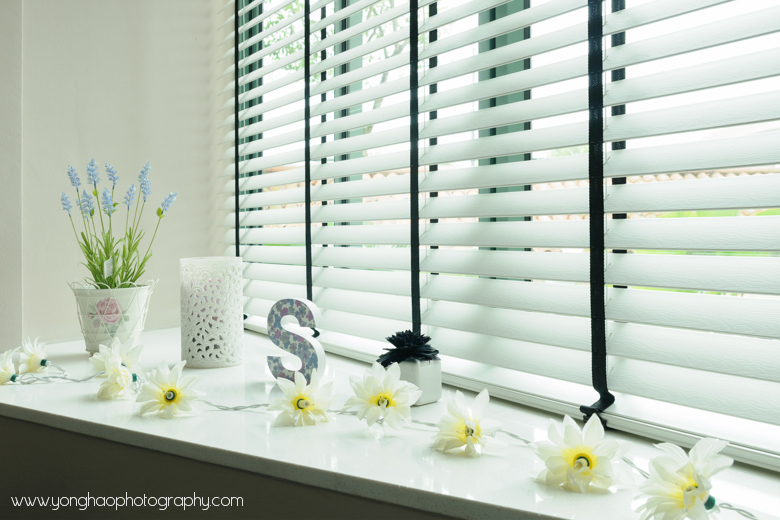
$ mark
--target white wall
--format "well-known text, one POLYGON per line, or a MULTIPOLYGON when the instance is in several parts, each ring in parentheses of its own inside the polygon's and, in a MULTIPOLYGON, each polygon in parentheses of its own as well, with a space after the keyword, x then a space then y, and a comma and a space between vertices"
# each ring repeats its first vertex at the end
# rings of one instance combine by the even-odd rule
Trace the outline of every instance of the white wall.
POLYGON ((21 340, 23 321, 22 250, 22 42, 22 0, 0 0, 0 194, 0 290, 0 351, 6 350, 6 343, 16 344, 21 340))
MULTIPOLYGON (((160 226, 146 274, 160 280, 151 302, 146 329, 174 326, 179 322, 179 258, 221 254, 218 206, 225 197, 215 197, 218 169, 217 125, 218 115, 216 68, 216 14, 219 2, 211 0, 0 0, 0 38, 3 96, 21 85, 21 117, 2 122, 0 152, 3 181, 2 287, 11 284, 10 301, 0 297, 0 351, 15 346, 21 336, 39 336, 48 343, 80 337, 74 299, 67 283, 87 276, 70 223, 59 202, 61 190, 73 195, 66 173, 68 164, 75 167, 84 181, 87 162, 94 157, 101 167, 102 187, 108 184, 102 163, 110 162, 121 177, 114 200, 118 200, 132 181, 138 188, 137 172, 147 161, 151 163, 152 196, 143 221, 149 237, 154 230, 156 208, 167 193, 178 192, 178 199, 160 226), (6 140, 20 126, 22 138, 6 140), (22 310, 21 331, 17 313, 22 310)), ((18 103, 6 102, 0 105, 3 114, 19 114, 18 103)), ((124 213, 120 211, 117 223, 124 226, 124 213)))

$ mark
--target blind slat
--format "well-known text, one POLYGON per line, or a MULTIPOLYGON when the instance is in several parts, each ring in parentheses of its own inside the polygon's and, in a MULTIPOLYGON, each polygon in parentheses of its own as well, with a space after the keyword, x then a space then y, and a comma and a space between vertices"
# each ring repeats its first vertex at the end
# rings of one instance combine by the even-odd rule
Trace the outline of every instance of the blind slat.
POLYGON ((644 324, 779 339, 780 335, 780 321, 775 318, 780 315, 780 300, 720 295, 709 295, 630 289, 611 289, 606 309, 607 319, 618 321, 644 324))
POLYGON ((706 102, 671 108, 611 117, 604 132, 604 141, 621 141, 629 139, 717 128, 736 125, 762 122, 780 119, 780 92, 774 91, 724 100, 706 102))
POLYGON ((780 234, 780 217, 768 216, 755 216, 753 217, 716 217, 682 218, 609 220, 605 240, 607 249, 634 249, 706 251, 780 251, 780 243, 777 239, 780 234))
POLYGON ((684 255, 607 254, 606 283, 619 285, 679 289, 780 295, 780 258, 684 255))
POLYGON ((732 17, 726 19, 668 34, 610 48, 604 60, 604 70, 613 70, 672 56, 772 33, 780 30, 780 7, 775 7, 732 17))
POLYGON ((585 351, 590 351, 590 319, 585 318, 493 308, 489 308, 440 301, 434 303, 423 315, 422 320, 425 325, 440 327, 525 341, 585 351))
MULTIPOLYGON (((587 0, 553 0, 539 6, 531 7, 496 20, 436 41, 427 45, 420 53, 419 59, 425 59, 448 52, 461 47, 497 37, 575 10, 587 6, 587 0)), ((433 16, 430 21, 435 21, 437 16, 433 16)))

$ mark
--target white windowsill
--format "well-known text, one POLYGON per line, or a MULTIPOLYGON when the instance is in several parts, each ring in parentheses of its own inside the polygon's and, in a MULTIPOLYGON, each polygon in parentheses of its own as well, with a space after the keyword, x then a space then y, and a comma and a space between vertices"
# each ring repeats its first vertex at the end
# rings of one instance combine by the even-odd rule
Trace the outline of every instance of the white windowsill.
MULTIPOLYGON (((139 406, 131 401, 100 401, 95 397, 100 380, 77 384, 58 384, 56 392, 48 385, 5 385, 0 388, 0 415, 181 456, 383 501, 464 518, 514 518, 537 517, 591 519, 634 519, 635 491, 625 489, 609 494, 575 494, 537 484, 533 479, 543 467, 530 451, 504 435, 510 446, 500 455, 475 458, 440 454, 429 448, 433 431, 419 425, 398 433, 390 431, 380 439, 373 437, 364 423, 351 416, 339 416, 333 422, 314 427, 272 428, 273 415, 257 411, 222 412, 205 408, 199 416, 172 420, 134 415, 139 406)), ((200 377, 196 387, 207 394, 207 399, 218 404, 238 405, 268 402, 280 393, 266 367, 265 355, 280 353, 264 335, 246 332, 246 364, 235 368, 185 371, 200 377)), ((764 519, 775 518, 780 508, 780 474, 737 463, 713 479, 713 494, 719 500, 747 509, 764 519)), ((504 428, 532 440, 544 440, 550 415, 526 407, 492 399, 488 414, 504 423, 504 428)), ((171 365, 180 359, 179 328, 144 333, 141 365, 148 371, 164 359, 171 365)), ((334 407, 339 407, 350 394, 349 375, 360 375, 367 365, 329 353, 325 378, 334 381, 334 407)), ((81 340, 47 346, 48 357, 68 370, 74 378, 93 373, 81 340)), ((644 468, 649 458, 659 453, 646 439, 610 430, 609 436, 633 443, 629 456, 644 468)), ((413 418, 436 423, 445 409, 443 401, 411 410, 413 418)), ((725 512, 723 518, 737 517, 735 513, 725 512)), ((445 386, 445 397, 454 389, 445 386)))

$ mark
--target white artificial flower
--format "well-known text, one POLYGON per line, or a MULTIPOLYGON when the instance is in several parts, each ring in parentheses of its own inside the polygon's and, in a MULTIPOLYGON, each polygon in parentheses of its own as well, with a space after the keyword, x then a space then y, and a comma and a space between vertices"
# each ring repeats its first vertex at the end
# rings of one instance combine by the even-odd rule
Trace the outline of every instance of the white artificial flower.
POLYGON ((106 371, 106 365, 110 357, 113 355, 119 356, 122 365, 123 363, 131 373, 138 373, 140 369, 136 366, 143 347, 142 344, 132 348, 133 339, 128 340, 123 345, 115 336, 109 345, 99 345, 99 352, 95 353, 90 359, 94 369, 98 372, 106 371))
POLYGON ((153 411, 166 418, 197 413, 197 409, 193 407, 192 402, 200 399, 203 395, 191 387, 197 379, 195 376, 182 377, 181 373, 186 361, 182 361, 169 370, 166 364, 162 362, 157 369, 152 371, 149 377, 149 381, 145 383, 136 401, 144 403, 139 410, 140 416, 153 411))
POLYGON ((486 388, 476 396, 471 407, 467 406, 463 392, 456 391, 454 399, 449 402, 447 406, 448 415, 442 417, 438 425, 439 431, 434 438, 433 445, 434 449, 444 452, 451 451, 465 446, 465 453, 469 456, 478 456, 482 451, 502 448, 506 445, 492 436, 503 426, 496 420, 483 418, 489 402, 489 395, 486 388), (480 451, 476 448, 480 446, 480 451))
POLYGON ((585 492, 592 488, 608 489, 613 483, 613 470, 611 461, 615 456, 619 448, 617 441, 604 439, 604 429, 598 417, 594 413, 581 431, 577 424, 568 416, 564 417, 562 433, 556 422, 551 423, 548 429, 548 440, 529 444, 535 454, 544 462, 547 468, 538 477, 550 486, 562 486, 569 491, 585 492))
POLYGON ((0 385, 9 382, 16 373, 16 371, 13 359, 14 355, 18 352, 19 348, 16 348, 0 354, 0 385))
POLYGON ((345 404, 346 409, 357 408, 357 415, 360 420, 365 419, 370 427, 381 418, 395 429, 401 429, 410 422, 411 414, 410 406, 418 400, 422 393, 416 385, 400 380, 400 366, 396 363, 391 364, 386 370, 378 363, 374 363, 372 367, 366 370, 362 379, 352 376, 349 381, 356 395, 349 398, 345 404))
POLYGON ((732 465, 734 460, 719 454, 729 443, 711 438, 704 438, 697 442, 687 455, 683 449, 673 444, 665 443, 655 445, 669 456, 656 457, 650 464, 650 479, 639 487, 642 492, 648 498, 636 511, 642 513, 642 520, 650 518, 658 520, 680 520, 687 518, 694 520, 707 520, 709 516, 708 512, 716 507, 714 498, 710 494, 711 487, 710 478, 717 473, 732 465))
POLYGON ((119 397, 127 397, 130 392, 129 390, 135 379, 133 374, 121 363, 121 359, 116 355, 106 362, 105 368, 107 379, 101 385, 98 391, 98 398, 103 399, 115 399, 119 397))
POLYGON ((315 425, 321 422, 329 422, 329 417, 326 412, 331 402, 331 389, 332 383, 328 383, 320 387, 315 369, 311 377, 311 383, 307 385, 305 377, 301 372, 295 372, 295 383, 281 377, 277 379, 277 384, 285 395, 268 406, 269 411, 281 411, 273 426, 296 426, 315 425))
POLYGON ((42 363, 45 359, 45 355, 43 351, 44 344, 39 344, 37 337, 33 342, 28 338, 23 344, 19 356, 19 374, 28 373, 34 373, 46 371, 47 367, 42 363))

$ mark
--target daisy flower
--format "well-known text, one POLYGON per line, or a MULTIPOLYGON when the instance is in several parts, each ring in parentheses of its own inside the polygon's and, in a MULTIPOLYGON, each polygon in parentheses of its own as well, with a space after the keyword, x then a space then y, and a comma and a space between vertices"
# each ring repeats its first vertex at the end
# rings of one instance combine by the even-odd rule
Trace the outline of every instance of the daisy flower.
POLYGON ((121 363, 132 373, 136 373, 140 371, 137 365, 138 359, 143 348, 143 345, 132 347, 133 340, 131 339, 122 344, 115 336, 109 345, 99 345, 99 352, 95 353, 90 359, 90 361, 97 372, 107 371, 106 367, 108 362, 112 356, 117 356, 121 359, 121 363))
POLYGON ((356 395, 346 400, 345 409, 357 408, 357 415, 360 420, 365 418, 369 426, 382 419, 395 429, 401 429, 410 422, 411 414, 410 406, 418 400, 422 393, 416 385, 400 380, 400 366, 396 363, 391 364, 386 370, 378 363, 374 363, 372 367, 366 370, 362 378, 350 377, 350 383, 356 395))
POLYGON ((13 357, 20 348, 16 348, 0 354, 0 385, 11 381, 16 372, 13 357))
POLYGON ((608 489, 613 483, 613 470, 611 461, 617 453, 619 446, 615 440, 604 440, 604 429, 598 417, 594 413, 581 431, 577 425, 569 416, 565 416, 563 422, 563 432, 559 430, 557 422, 551 423, 548 429, 548 440, 529 444, 535 454, 544 462, 547 468, 538 477, 550 486, 562 486, 569 491, 585 492, 592 488, 608 489))
POLYGON ((296 426, 315 425, 321 422, 326 422, 330 419, 326 412, 331 402, 331 389, 332 383, 328 383, 320 387, 315 369, 311 377, 311 383, 307 385, 305 376, 299 372, 295 372, 295 383, 281 377, 277 379, 277 384, 285 395, 269 405, 268 411, 281 411, 273 426, 296 426))
POLYGON ((41 372, 46 370, 45 357, 43 350, 44 344, 38 342, 38 338, 31 342, 29 338, 23 343, 19 356, 19 374, 41 372))
POLYGON ((187 361, 182 361, 169 370, 164 362, 150 374, 149 381, 145 383, 136 401, 144 403, 139 410, 139 416, 153 411, 166 418, 197 413, 197 409, 192 406, 193 402, 199 400, 202 394, 192 388, 193 383, 198 379, 194 376, 182 377, 181 372, 187 361))
POLYGON ((121 363, 121 359, 117 356, 114 356, 106 362, 105 368, 107 379, 101 385, 98 391, 98 398, 103 399, 115 399, 118 397, 126 397, 129 393, 129 388, 136 379, 136 375, 132 373, 121 363))
POLYGON ((710 495, 711 486, 710 477, 732 465, 734 460, 719 454, 729 443, 711 438, 703 438, 687 453, 675 444, 665 443, 655 445, 669 456, 656 457, 650 464, 650 476, 647 482, 641 485, 640 490, 648 499, 636 510, 642 514, 642 520, 650 518, 661 520, 681 520, 685 518, 696 520, 707 520, 709 516, 708 512, 716 508, 715 498, 710 495))
POLYGON ((438 425, 439 431, 433 439, 433 448, 444 453, 466 446, 465 453, 469 456, 478 456, 482 450, 502 448, 506 445, 492 436, 503 426, 498 421, 483 418, 489 402, 489 395, 486 388, 475 397, 471 407, 467 406, 463 392, 456 391, 455 396, 447 405, 448 414, 442 417, 438 425), (480 451, 476 448, 480 446, 480 451))

